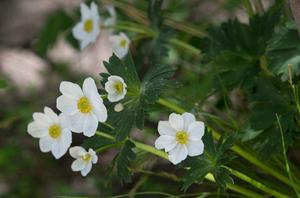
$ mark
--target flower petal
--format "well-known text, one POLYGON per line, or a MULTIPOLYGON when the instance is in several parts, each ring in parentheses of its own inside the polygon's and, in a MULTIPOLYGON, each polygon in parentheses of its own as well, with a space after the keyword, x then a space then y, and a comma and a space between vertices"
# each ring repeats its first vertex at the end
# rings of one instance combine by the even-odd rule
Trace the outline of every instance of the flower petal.
POLYGON ((198 140, 200 141, 189 141, 188 145, 187 143, 188 155, 190 156, 194 156, 201 155, 203 153, 204 149, 204 145, 202 140, 198 140))
POLYGON ((86 121, 87 117, 86 115, 79 112, 77 112, 77 113, 71 116, 69 116, 70 123, 71 125, 70 127, 71 131, 75 132, 76 133, 82 133, 84 129, 83 130, 84 126, 84 125, 86 121))
POLYGON ((184 122, 184 131, 187 131, 189 126, 192 122, 196 121, 195 116, 193 114, 186 112, 182 114, 182 115, 184 122))
POLYGON ((160 135, 165 135, 174 136, 174 137, 176 136, 176 132, 171 126, 169 122, 170 121, 159 121, 158 126, 158 131, 160 135))
POLYGON ((188 152, 188 151, 185 145, 181 144, 177 144, 177 145, 174 149, 169 152, 169 159, 172 163, 176 165, 177 164, 184 160, 185 159, 186 159, 188 152))
POLYGON ((107 110, 100 95, 93 94, 91 98, 91 102, 93 106, 93 110, 92 110, 96 117, 97 117, 98 121, 103 123, 104 122, 106 121, 108 116, 107 114, 107 110))
POLYGON ((83 20, 87 19, 91 17, 90 14, 90 10, 88 6, 86 4, 82 3, 81 2, 80 7, 81 16, 82 20, 83 20))
POLYGON ((88 46, 91 42, 91 38, 90 40, 89 36, 86 36, 80 43, 80 49, 82 50, 88 46))
POLYGON ((189 139, 191 140, 195 140, 193 141, 199 140, 203 137, 205 129, 205 127, 204 123, 199 121, 194 121, 196 122, 191 123, 188 129, 187 133, 189 134, 189 139))
POLYGON ((172 128, 173 128, 177 131, 182 131, 184 129, 184 125, 183 118, 181 115, 175 113, 171 113, 169 116, 169 122, 172 128))
POLYGON ((40 150, 43 152, 47 152, 51 151, 52 147, 52 146, 54 142, 52 138, 48 136, 41 138, 39 141, 40 150))
POLYGON ((83 147, 79 146, 73 146, 75 147, 71 147, 69 150, 69 153, 72 157, 76 159, 76 158, 80 158, 81 157, 87 153, 85 149, 83 147))
POLYGON ((51 122, 58 123, 59 123, 59 119, 57 114, 50 108, 48 107, 44 107, 44 111, 45 115, 46 115, 53 121, 51 122))
POLYGON ((107 97, 110 102, 115 102, 119 101, 125 97, 125 95, 121 93, 121 94, 116 92, 111 94, 109 93, 107 97))
POLYGON ((88 137, 90 137, 94 135, 95 135, 98 125, 98 121, 95 115, 93 114, 89 114, 88 116, 87 114, 85 121, 83 129, 83 134, 88 137))
POLYGON ((177 144, 176 139, 174 136, 163 135, 159 137, 158 137, 156 141, 155 142, 155 147, 158 149, 165 149, 166 152, 168 152, 173 149, 176 145, 177 144))
POLYGON ((82 26, 84 26, 83 22, 79 22, 81 23, 76 24, 74 28, 72 29, 72 33, 74 37, 78 40, 82 40, 87 37, 87 33, 84 31, 84 27, 82 26))
POLYGON ((45 137, 48 133, 48 128, 42 126, 38 124, 36 123, 38 122, 32 122, 28 124, 27 131, 32 137, 36 138, 40 138, 45 137))
POLYGON ((57 109, 61 111, 63 113, 69 115, 73 115, 78 112, 77 105, 77 100, 74 99, 64 95, 62 95, 58 97, 56 101, 56 105, 57 109))
POLYGON ((80 87, 76 84, 71 82, 65 81, 64 81, 60 83, 60 85, 59 89, 62 94, 74 99, 77 100, 83 96, 83 93, 80 87))
POLYGON ((99 21, 100 18, 98 17, 100 16, 98 12, 98 7, 96 3, 94 2, 92 2, 90 6, 91 15, 95 21, 96 20, 98 23, 99 21))
POLYGON ((33 117, 34 121, 35 121, 40 125, 44 126, 48 126, 52 124, 53 123, 51 119, 46 115, 42 113, 38 112, 34 112, 36 113, 33 113, 33 117))
POLYGON ((79 158, 74 161, 73 162, 71 166, 72 171, 80 171, 84 169, 86 164, 82 159, 83 158, 79 158))
POLYGON ((84 95, 88 97, 89 99, 92 95, 97 94, 98 94, 98 90, 96 86, 95 82, 92 78, 88 77, 90 78, 86 78, 83 83, 83 91, 84 95))
POLYGON ((92 162, 90 162, 92 161, 88 162, 84 168, 84 169, 81 170, 81 175, 85 177, 91 170, 92 166, 92 162))

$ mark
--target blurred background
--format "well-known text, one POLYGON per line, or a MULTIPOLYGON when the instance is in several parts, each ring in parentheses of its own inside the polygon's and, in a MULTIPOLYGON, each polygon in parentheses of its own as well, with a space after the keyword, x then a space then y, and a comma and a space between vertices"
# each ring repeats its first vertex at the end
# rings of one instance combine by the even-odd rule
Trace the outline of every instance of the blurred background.
MULTIPOLYGON (((111 47, 108 41, 108 34, 104 31, 95 43, 81 52, 73 47, 70 43, 66 41, 64 33, 58 36, 55 41, 47 51, 46 55, 42 57, 36 51, 37 40, 49 18, 60 10, 67 12, 72 12, 77 9, 82 1, 77 0, 0 0, 0 79, 4 79, 9 85, 0 91, 0 197, 51 197, 55 195, 89 195, 103 197, 135 191, 139 188, 144 190, 159 191, 167 191, 171 193, 180 193, 180 185, 165 179, 149 176, 135 175, 132 183, 123 185, 113 179, 111 184, 107 185, 106 169, 114 156, 114 151, 109 151, 102 154, 98 163, 88 177, 84 178, 78 173, 72 172, 70 166, 72 161, 67 155, 58 160, 54 159, 50 153, 45 154, 40 152, 37 140, 27 134, 27 125, 32 119, 32 113, 42 111, 44 106, 55 108, 56 98, 59 94, 59 83, 63 80, 79 82, 89 75, 99 80, 99 72, 105 72, 101 61, 108 59, 112 53, 111 47)), ((165 9, 170 10, 170 16, 178 20, 185 20, 197 24, 202 24, 205 29, 205 24, 219 24, 229 18, 236 18, 245 23, 249 22, 247 16, 241 5, 241 0, 196 0, 184 1, 177 0, 175 4, 170 0, 164 2, 165 9)), ((124 2, 134 5, 142 10, 147 1, 129 0, 124 2)), ((156 170, 173 168, 169 163, 163 162, 152 169, 156 170)), ((172 58, 174 65, 184 63, 175 51, 172 58)), ((139 137, 146 139, 149 144, 153 144, 155 137, 154 133, 149 133, 147 137, 139 137)), ((81 144, 83 140, 80 136, 74 135, 74 145, 81 144)), ((265 9, 272 3, 272 1, 263 1, 265 9)), ((208 184, 204 188, 214 188, 208 184)), ((118 19, 125 15, 119 14, 118 19)))

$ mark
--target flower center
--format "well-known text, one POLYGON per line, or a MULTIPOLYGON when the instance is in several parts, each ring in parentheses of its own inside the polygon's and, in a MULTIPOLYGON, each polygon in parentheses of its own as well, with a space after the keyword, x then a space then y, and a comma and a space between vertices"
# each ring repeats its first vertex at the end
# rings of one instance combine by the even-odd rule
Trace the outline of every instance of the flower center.
POLYGON ((182 144, 186 144, 188 140, 188 136, 186 132, 184 131, 178 131, 176 134, 176 139, 178 143, 182 144))
POLYGON ((82 97, 78 100, 77 105, 77 107, 80 112, 83 113, 90 113, 92 109, 92 107, 88 99, 89 98, 83 97, 82 97))
POLYGON ((125 48, 127 44, 127 40, 123 39, 119 41, 121 42, 119 44, 121 48, 125 48))
POLYGON ((59 125, 53 124, 55 125, 50 126, 48 130, 50 137, 53 137, 51 138, 56 139, 60 137, 61 133, 61 127, 59 125))
POLYGON ((90 161, 91 157, 91 155, 90 154, 86 154, 82 156, 83 161, 87 162, 90 161))
POLYGON ((116 82, 114 86, 115 88, 118 93, 122 93, 123 91, 123 83, 121 82, 117 82, 117 84, 116 82))
POLYGON ((85 32, 90 33, 93 29, 93 20, 91 19, 87 19, 84 23, 84 28, 85 32))

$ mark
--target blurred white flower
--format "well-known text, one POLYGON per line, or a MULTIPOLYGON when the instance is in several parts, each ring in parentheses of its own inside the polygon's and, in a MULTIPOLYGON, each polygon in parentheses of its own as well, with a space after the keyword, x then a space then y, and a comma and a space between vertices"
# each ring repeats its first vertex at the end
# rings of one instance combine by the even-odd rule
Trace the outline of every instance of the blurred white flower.
POLYGON ((107 31, 110 35, 113 32, 114 28, 113 26, 117 25, 116 24, 117 17, 116 12, 114 6, 106 6, 107 10, 109 13, 110 17, 108 17, 108 18, 104 20, 104 24, 103 24, 106 28, 107 26, 107 31))
POLYGON ((164 149, 169 155, 169 159, 173 164, 177 164, 186 159, 187 155, 192 156, 202 155, 204 149, 204 145, 201 138, 204 135, 205 127, 204 123, 196 120, 194 115, 187 112, 181 115, 173 113, 169 115, 169 121, 159 121, 158 126, 158 131, 160 135, 155 142, 155 147, 158 149, 164 149))
POLYGON ((107 110, 103 103, 102 99, 98 92, 95 82, 92 78, 88 78, 84 80, 82 90, 77 84, 70 82, 65 81, 61 82, 60 87, 60 91, 62 95, 58 97, 56 102, 57 108, 70 118, 71 130, 74 132, 79 133, 83 132, 84 135, 90 137, 94 135, 96 131, 98 126, 98 122, 105 122, 107 118, 107 110))
POLYGON ((74 158, 77 159, 72 163, 71 167, 74 172, 79 171, 81 171, 81 175, 84 176, 85 176, 91 171, 92 165, 92 164, 96 164, 98 160, 98 158, 95 151, 94 150, 90 148, 87 153, 87 151, 84 148, 79 146, 74 146, 76 147, 71 147, 69 150, 70 155, 74 158))
POLYGON ((81 4, 80 8, 81 14, 81 21, 74 27, 72 31, 73 35, 76 39, 80 41, 80 48, 83 49, 91 43, 97 42, 96 41, 96 40, 100 32, 100 18, 97 5, 93 2, 92 2, 89 8, 86 4, 82 3, 81 4))
POLYGON ((130 42, 130 41, 126 34, 122 32, 118 35, 113 35, 109 37, 110 42, 112 43, 112 47, 113 51, 117 57, 121 59, 126 56, 129 50, 130 42))
POLYGON ((105 89, 108 94, 108 100, 111 102, 116 102, 122 100, 125 96, 127 92, 127 86, 123 79, 119 76, 111 75, 113 76, 108 77, 108 81, 105 84, 105 89))
POLYGON ((51 151, 54 157, 57 159, 64 155, 66 153, 72 142, 72 136, 69 123, 63 114, 58 115, 54 113, 52 109, 45 107, 44 109, 44 113, 34 113, 33 116, 34 121, 29 124, 27 128, 28 133, 35 138, 39 138, 39 145, 42 152, 47 152, 51 151))

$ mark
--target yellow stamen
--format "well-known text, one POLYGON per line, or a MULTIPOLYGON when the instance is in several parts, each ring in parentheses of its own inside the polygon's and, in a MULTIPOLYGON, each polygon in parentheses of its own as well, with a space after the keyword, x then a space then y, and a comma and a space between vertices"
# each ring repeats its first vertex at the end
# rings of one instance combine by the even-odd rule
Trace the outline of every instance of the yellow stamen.
POLYGON ((127 40, 123 39, 121 40, 120 40, 119 44, 121 48, 125 48, 127 44, 127 40))
POLYGON ((93 20, 91 19, 87 19, 84 23, 84 31, 88 33, 90 33, 93 29, 94 23, 93 25, 93 20))
POLYGON ((50 126, 48 130, 50 137, 53 137, 51 138, 56 139, 60 137, 61 133, 61 127, 59 125, 53 124, 55 125, 50 126))
POLYGON ((176 134, 176 139, 178 143, 182 144, 186 144, 188 140, 188 136, 186 132, 184 131, 178 131, 176 134))
POLYGON ((77 107, 80 112, 83 113, 90 113, 92 109, 92 107, 88 99, 89 98, 83 97, 82 97, 78 100, 77 105, 77 107))
POLYGON ((114 86, 118 93, 122 93, 123 91, 123 83, 121 82, 117 82, 117 84, 116 82, 114 86))
POLYGON ((83 161, 87 162, 90 161, 91 157, 91 155, 90 154, 86 154, 82 156, 83 161))

